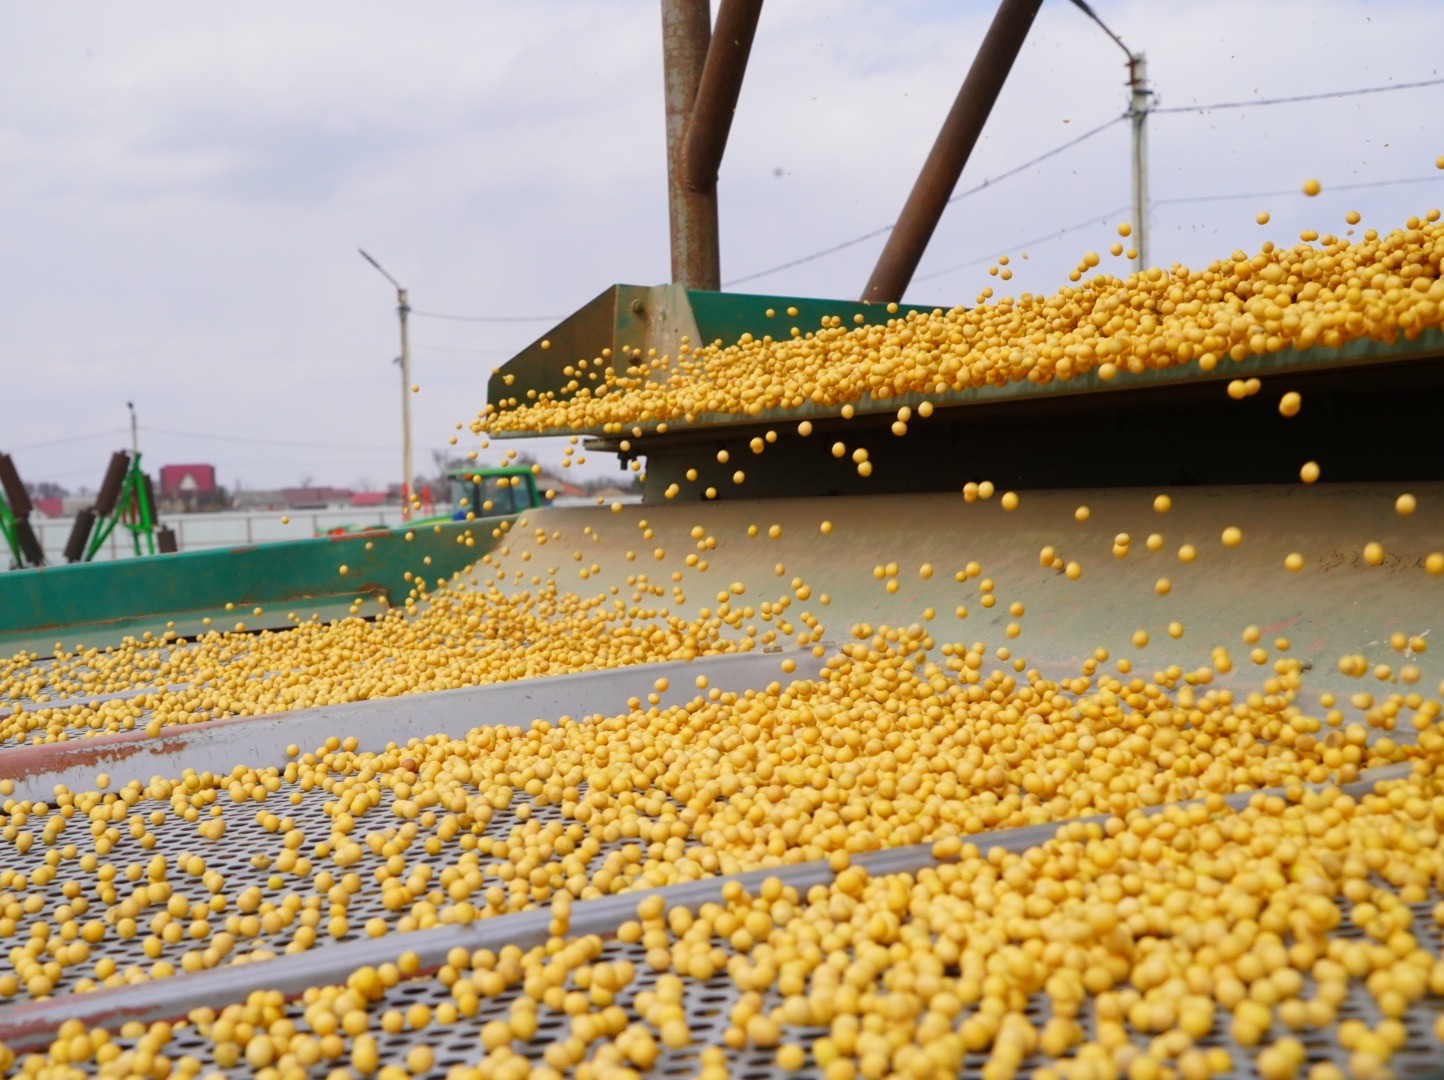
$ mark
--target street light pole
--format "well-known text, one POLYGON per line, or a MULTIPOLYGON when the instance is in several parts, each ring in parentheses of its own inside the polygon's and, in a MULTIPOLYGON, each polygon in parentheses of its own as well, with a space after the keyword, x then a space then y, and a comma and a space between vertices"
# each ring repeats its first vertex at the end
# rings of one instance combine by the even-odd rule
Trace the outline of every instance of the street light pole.
POLYGON ((410 520, 412 509, 413 483, 414 478, 410 408, 410 365, 408 319, 410 311, 407 290, 394 278, 371 256, 362 249, 357 248, 361 255, 396 288, 400 334, 400 354, 398 361, 401 371, 403 484, 402 489, 402 520, 410 520))
POLYGON ((1136 257, 1135 269, 1141 272, 1148 268, 1148 242, 1150 234, 1148 184, 1147 120, 1150 104, 1147 83, 1145 55, 1130 53, 1129 65, 1130 75, 1130 115, 1132 131, 1132 194, 1136 257))
POLYGON ((1099 26, 1128 57, 1130 100, 1128 115, 1132 130, 1131 172, 1132 176, 1132 211, 1134 235, 1135 268, 1139 273, 1148 268, 1148 246, 1150 234, 1148 184, 1147 120, 1150 104, 1150 94, 1147 84, 1145 55, 1141 52, 1135 53, 1102 21, 1085 0, 1073 0, 1073 5, 1099 26))

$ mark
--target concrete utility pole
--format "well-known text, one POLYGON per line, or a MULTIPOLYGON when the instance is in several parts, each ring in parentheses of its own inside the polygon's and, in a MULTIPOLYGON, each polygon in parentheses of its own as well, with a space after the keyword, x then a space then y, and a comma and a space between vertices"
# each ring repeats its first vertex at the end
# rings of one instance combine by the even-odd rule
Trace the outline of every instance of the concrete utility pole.
POLYGON ((400 331, 400 355, 397 361, 401 370, 403 483, 402 500, 402 520, 410 520, 412 508, 413 482, 414 477, 410 409, 410 364, 408 326, 409 306, 407 290, 372 257, 362 249, 357 248, 363 258, 375 268, 396 288, 400 331))
POLYGON ((134 455, 138 455, 138 426, 136 410, 133 402, 127 400, 127 407, 130 413, 132 444, 132 451, 134 455))
POLYGON ((1132 131, 1132 212, 1135 240, 1133 246, 1137 253, 1135 269, 1141 271, 1148 267, 1149 205, 1148 184, 1147 120, 1150 94, 1147 86, 1145 54, 1130 54, 1129 68, 1131 97, 1129 113, 1132 131))

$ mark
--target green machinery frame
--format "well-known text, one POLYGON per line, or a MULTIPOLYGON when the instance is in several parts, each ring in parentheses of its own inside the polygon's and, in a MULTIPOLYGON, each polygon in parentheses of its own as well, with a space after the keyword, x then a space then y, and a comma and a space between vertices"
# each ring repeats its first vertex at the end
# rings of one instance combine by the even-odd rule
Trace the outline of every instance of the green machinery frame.
POLYGON ((44 554, 28 519, 33 508, 29 495, 19 477, 12 460, 8 454, 0 454, 0 529, 10 553, 12 569, 44 566, 44 554))
POLYGON ((0 494, 0 533, 4 538, 11 555, 12 567, 17 568, 26 565, 26 560, 20 545, 17 530, 18 521, 5 497, 0 494))
POLYGON ((141 468, 141 452, 117 451, 113 456, 93 506, 79 512, 65 549, 65 556, 69 562, 90 562, 117 527, 124 527, 131 535, 131 544, 135 555, 153 555, 159 552, 175 551, 164 535, 158 547, 153 489, 149 478, 141 468))

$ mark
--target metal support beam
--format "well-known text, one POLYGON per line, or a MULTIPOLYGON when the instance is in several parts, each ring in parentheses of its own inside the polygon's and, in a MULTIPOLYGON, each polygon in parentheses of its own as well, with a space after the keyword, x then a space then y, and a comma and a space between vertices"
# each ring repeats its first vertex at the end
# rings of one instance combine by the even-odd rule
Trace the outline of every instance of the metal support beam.
POLYGON ((663 42, 672 280, 691 288, 713 290, 721 288, 716 185, 699 190, 688 183, 685 158, 687 134, 699 90, 711 38, 710 0, 662 0, 663 42))
POLYGON ((860 299, 868 302, 899 301, 909 284, 1033 22, 1043 0, 1003 0, 974 61, 860 299))
POLYGON ((695 190, 714 189, 740 92, 762 5, 763 0, 721 0, 686 135, 684 158, 688 184, 695 190))

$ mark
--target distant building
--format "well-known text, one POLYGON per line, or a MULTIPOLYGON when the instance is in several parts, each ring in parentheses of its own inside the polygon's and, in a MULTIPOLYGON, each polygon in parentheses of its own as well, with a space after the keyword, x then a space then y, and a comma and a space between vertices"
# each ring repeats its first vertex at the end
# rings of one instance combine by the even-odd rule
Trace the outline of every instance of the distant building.
POLYGON ((282 488, 283 503, 289 508, 296 510, 317 510, 338 507, 347 507, 351 505, 352 493, 349 489, 325 486, 282 488))
POLYGON ((160 497, 167 500, 200 501, 206 496, 213 494, 217 487, 215 466, 207 464, 178 464, 161 466, 160 475, 160 497))
POLYGON ((234 499, 234 507, 239 510, 282 510, 288 508, 283 493, 280 489, 247 489, 236 492, 234 499))
POLYGON ((358 508, 371 508, 384 506, 392 501, 388 491, 373 491, 371 492, 357 492, 351 495, 350 506, 358 508))
POLYGON ((163 510, 188 512, 200 509, 211 510, 219 508, 224 501, 224 493, 217 483, 215 466, 208 464, 173 464, 162 466, 159 475, 158 501, 163 510))

